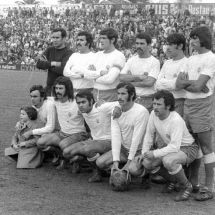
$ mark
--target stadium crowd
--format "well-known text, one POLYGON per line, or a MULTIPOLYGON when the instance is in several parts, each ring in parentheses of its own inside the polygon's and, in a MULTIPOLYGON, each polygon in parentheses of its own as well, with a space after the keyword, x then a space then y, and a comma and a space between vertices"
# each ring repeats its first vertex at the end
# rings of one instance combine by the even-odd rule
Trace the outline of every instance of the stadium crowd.
MULTIPOLYGON (((103 9, 77 9, 65 7, 63 8, 38 8, 40 7, 26 8, 21 7, 19 8, 8 8, 6 16, 0 18, 1 22, 0 26, 1 30, 1 52, 0 61, 5 63, 30 64, 35 64, 37 56, 50 45, 51 41, 49 35, 51 30, 60 26, 66 29, 68 33, 67 43, 73 50, 75 47, 75 37, 80 30, 90 31, 94 37, 94 44, 93 48, 95 51, 99 48, 98 39, 99 31, 105 27, 111 27, 117 30, 119 37, 117 46, 125 55, 127 60, 134 52, 133 46, 135 41, 135 36, 138 32, 145 31, 149 32, 153 39, 152 46, 152 54, 161 60, 161 65, 165 58, 166 60, 165 49, 166 49, 165 40, 168 34, 172 32, 176 32, 183 33, 188 41, 190 29, 203 23, 209 26, 213 30, 213 24, 210 16, 202 18, 190 15, 189 13, 181 13, 165 16, 155 15, 153 10, 148 12, 143 8, 137 10, 134 14, 127 11, 123 12, 103 9)), ((189 53, 189 47, 187 47, 187 56, 189 53)))
POLYGON ((32 106, 20 108, 20 121, 15 125, 16 130, 10 146, 5 150, 5 154, 17 160, 17 168, 23 169, 40 167, 49 152, 53 155, 52 163, 60 170, 68 165, 72 167, 73 172, 79 172, 81 161, 86 160, 93 170, 93 174, 87 182, 100 182, 104 173, 110 173, 110 183, 113 190, 122 191, 127 190, 131 177, 142 177, 142 183, 145 187, 149 186, 151 176, 160 175, 167 181, 163 192, 170 193, 178 189, 182 191, 173 200, 178 201, 187 201, 194 192, 194 198, 198 201, 205 201, 213 198, 215 157, 212 141, 212 118, 215 69, 215 56, 212 50, 212 33, 210 19, 197 21, 188 14, 160 18, 156 17, 153 10, 143 16, 143 10, 133 16, 126 12, 122 17, 107 15, 106 11, 69 10, 58 12, 46 9, 18 10, 9 11, 4 27, 4 38, 12 41, 11 49, 18 48, 17 41, 24 47, 20 54, 11 57, 21 60, 23 56, 36 61, 37 69, 48 70, 46 88, 40 85, 33 85, 29 90, 32 106), (204 164, 205 176, 205 185, 199 185, 199 171, 201 160, 204 164), (51 31, 51 37, 47 38, 51 31), (27 28, 30 32, 23 30, 27 28))

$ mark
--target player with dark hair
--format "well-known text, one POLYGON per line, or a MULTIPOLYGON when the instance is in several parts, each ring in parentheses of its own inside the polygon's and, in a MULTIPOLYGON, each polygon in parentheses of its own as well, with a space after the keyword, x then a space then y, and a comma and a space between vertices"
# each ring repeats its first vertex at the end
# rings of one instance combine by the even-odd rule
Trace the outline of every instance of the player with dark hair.
POLYGON ((166 40, 167 41, 167 45, 177 45, 177 47, 180 47, 180 45, 182 50, 184 53, 186 46, 186 40, 184 36, 182 34, 178 33, 173 33, 169 35, 168 36, 166 40))
POLYGON ((63 28, 58 28, 53 30, 51 35, 53 46, 47 48, 45 51, 39 58, 36 65, 38 69, 47 70, 48 70, 46 89, 47 95, 50 96, 51 94, 51 88, 53 84, 57 77, 62 76, 63 76, 63 70, 66 63, 72 53, 72 51, 67 48, 66 45, 66 32, 63 28))
POLYGON ((145 33, 141 33, 136 36, 136 47, 137 55, 132 56, 126 63, 120 74, 120 80, 123 81, 132 82, 132 83, 135 87, 137 95, 137 99, 136 102, 140 104, 141 104, 147 108, 149 112, 152 110, 152 97, 155 91, 154 89, 154 85, 157 79, 158 75, 160 71, 160 64, 158 60, 154 57, 152 56, 150 52, 151 38, 149 34, 145 33))
POLYGON ((67 33, 65 29, 61 28, 56 28, 52 30, 52 33, 60 32, 62 38, 66 38, 67 37, 67 33))
POLYGON ((39 92, 41 99, 45 100, 47 98, 45 88, 41 85, 34 85, 30 88, 29 92, 30 90, 30 94, 34 91, 38 90, 37 91, 39 92))
MULTIPOLYGON (((82 31, 77 34, 77 38, 83 36, 84 36, 86 41, 86 46, 87 44, 90 49, 93 45, 93 38, 92 34, 86 31, 82 31)), ((78 41, 80 39, 77 39, 77 43, 78 41)))
POLYGON ((112 164, 112 174, 115 170, 119 170, 120 168, 119 164, 122 163, 123 165, 122 170, 128 171, 131 162, 136 154, 140 153, 141 148, 141 144, 143 140, 144 135, 148 120, 149 114, 146 108, 141 105, 134 102, 136 96, 135 87, 130 83, 125 82, 121 83, 117 86, 118 96, 118 101, 122 111, 122 115, 116 118, 111 117, 111 138, 112 150, 104 154, 97 159, 96 163, 99 168, 104 169, 109 168, 112 164))
POLYGON ((84 70, 88 69, 90 65, 94 63, 95 59, 95 55, 96 54, 91 51, 91 47, 93 42, 93 38, 91 34, 85 31, 82 31, 78 33, 76 41, 76 46, 78 50, 78 52, 72 54, 67 62, 63 72, 64 76, 69 77, 73 83, 74 91, 77 92, 80 90, 88 90, 92 91, 93 89, 93 84, 94 86, 93 80, 90 80, 83 77, 80 73, 84 70))
POLYGON ((42 122, 43 122, 45 126, 41 128, 37 129, 31 130, 23 134, 23 136, 25 136, 27 138, 32 135, 41 135, 53 132, 55 128, 56 124, 56 112, 54 104, 54 102, 46 98, 46 93, 44 87, 41 85, 33 85, 30 89, 30 94, 31 100, 33 107, 37 110, 38 114, 38 119, 42 122))
POLYGON ((136 99, 136 91, 133 85, 125 82, 122 82, 117 85, 117 90, 119 90, 121 88, 125 88, 127 91, 128 97, 128 101, 130 101, 130 100, 134 102, 136 99))
POLYGON ((90 129, 92 138, 84 141, 79 142, 65 148, 63 152, 64 156, 73 160, 75 156, 79 155, 87 157, 87 159, 92 165, 94 169, 94 174, 88 180, 88 182, 100 182, 102 178, 101 177, 101 173, 97 167, 95 163, 98 158, 107 151, 111 150, 111 114, 113 109, 117 104, 114 102, 104 104, 98 107, 93 103, 95 103, 93 95, 90 91, 82 90, 76 95, 76 100, 78 107, 90 129))
MULTIPOLYGON (((212 194, 214 179, 215 157, 215 153, 213 152, 212 141, 212 129, 213 125, 212 118, 214 85, 215 63, 215 55, 211 52, 212 44, 212 36, 209 29, 205 26, 201 26, 192 30, 190 34, 190 44, 192 48, 198 52, 198 54, 193 56, 189 57, 187 65, 185 72, 181 72, 177 78, 176 83, 176 87, 179 89, 186 89, 186 97, 184 109, 184 117, 188 127, 191 131, 195 137, 203 153, 203 159, 205 170, 205 186, 201 188, 195 199, 201 201, 207 200, 213 198, 213 192, 212 194)), ((198 159, 192 164, 191 173, 191 181, 194 186, 198 185, 198 173, 200 166, 202 160, 198 159)))
MULTIPOLYGON (((164 100, 164 104, 166 107, 169 106, 169 110, 170 112, 175 110, 175 100, 173 94, 166 90, 162 90, 157 92, 153 95, 153 100, 158 100, 162 98, 164 100)), ((154 101, 153 104, 154 106, 154 101)))
POLYGON ((196 28, 191 31, 190 36, 191 40, 196 40, 198 38, 200 42, 200 46, 206 48, 204 49, 211 50, 212 48, 212 36, 210 31, 208 27, 206 26, 201 26, 196 28))
POLYGON ((102 30, 101 30, 99 34, 101 35, 99 36, 103 36, 107 37, 108 40, 114 40, 113 43, 114 46, 117 44, 118 36, 117 32, 112 28, 107 28, 102 30))
POLYGON ((144 39, 149 46, 152 42, 151 36, 147 33, 139 33, 136 35, 136 39, 144 39))
MULTIPOLYGON (((72 83, 70 79, 62 76, 57 78, 53 86, 53 90, 54 102, 60 127, 60 131, 50 134, 44 135, 38 143, 38 147, 45 148, 48 146, 53 146, 60 147, 61 151, 62 151, 67 147, 77 142, 83 141, 88 138, 84 124, 84 119, 82 115, 79 111, 76 102, 74 101, 73 88, 72 83)), ((59 169, 64 168, 65 161, 61 155, 61 159, 59 169)))
POLYGON ((74 100, 74 96, 73 85, 70 79, 66 77, 62 77, 64 76, 60 77, 56 79, 52 88, 52 94, 54 98, 55 101, 61 100, 62 98, 63 96, 65 100, 72 101, 74 100), (60 86, 59 85, 64 86, 64 87, 59 87, 60 86), (63 92, 64 93, 59 92, 62 90, 63 92), (57 85, 59 86, 57 88, 56 85, 57 85), (58 89, 59 88, 59 91, 55 89, 58 89), (61 89, 63 88, 63 90, 61 89), (60 100, 59 98, 60 96, 60 100))
MULTIPOLYGON (((52 100, 46 98, 46 92, 43 86, 41 85, 33 85, 30 89, 30 96, 32 104, 32 106, 36 109, 38 114, 38 118, 44 125, 43 127, 35 129, 30 130, 23 133, 23 138, 24 136, 27 140, 31 135, 37 135, 42 136, 42 135, 51 133, 58 129, 58 125, 57 121, 56 110, 54 103, 52 100)), ((55 149, 50 147, 46 148, 43 148, 43 151, 52 151, 53 155, 54 155, 53 162, 54 164, 57 160, 58 156, 55 151, 55 149)), ((41 140, 43 144, 43 137, 41 137, 37 140, 37 144, 41 145, 40 142, 41 140)))
POLYGON ((178 182, 182 187, 181 193, 175 197, 175 201, 184 201, 188 199, 193 189, 192 184, 188 180, 184 172, 182 165, 186 165, 190 164, 194 160, 195 160, 198 154, 198 146, 195 142, 194 139, 187 129, 185 122, 182 118, 174 109, 175 105, 175 101, 172 93, 166 90, 162 90, 155 93, 153 101, 153 110, 150 115, 143 143, 142 150, 142 154, 134 159, 130 166, 130 173, 133 175, 140 176, 145 174, 149 172, 160 175, 165 178, 168 182, 167 186, 165 186, 164 192, 170 192, 174 191, 175 185, 178 182), (154 141, 154 137, 157 133, 159 134, 163 141, 162 140, 163 145, 158 145, 158 149, 152 148, 154 141))
POLYGON ((186 96, 186 92, 184 89, 178 90, 176 87, 176 79, 180 72, 185 70, 187 62, 187 58, 185 57, 184 53, 186 42, 186 41, 185 37, 181 34, 177 33, 172 33, 174 34, 170 34, 167 38, 167 50, 166 54, 170 59, 166 61, 162 67, 157 79, 155 87, 158 90, 168 90, 173 93, 175 100, 175 109, 183 118, 184 106, 184 101, 186 96))

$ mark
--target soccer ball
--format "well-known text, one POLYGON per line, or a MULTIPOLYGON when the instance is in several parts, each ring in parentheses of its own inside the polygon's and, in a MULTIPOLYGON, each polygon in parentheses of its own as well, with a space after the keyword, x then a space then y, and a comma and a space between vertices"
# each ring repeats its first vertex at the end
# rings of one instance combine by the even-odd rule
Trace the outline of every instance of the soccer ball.
POLYGON ((130 177, 129 171, 125 170, 113 170, 111 173, 110 180, 109 178, 109 183, 113 191, 125 191, 129 189, 129 185, 131 180, 131 175, 130 177))

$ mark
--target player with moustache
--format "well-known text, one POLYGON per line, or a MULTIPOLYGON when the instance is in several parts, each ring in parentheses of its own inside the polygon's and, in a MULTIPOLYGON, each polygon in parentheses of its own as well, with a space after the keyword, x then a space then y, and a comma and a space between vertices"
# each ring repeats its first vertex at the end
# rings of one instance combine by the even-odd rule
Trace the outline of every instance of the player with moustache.
MULTIPOLYGON (((48 146, 59 147, 62 153, 64 149, 73 144, 87 139, 88 137, 84 123, 84 119, 78 108, 76 101, 74 99, 73 88, 71 80, 67 77, 62 77, 57 78, 53 86, 52 94, 54 95, 53 101, 55 105, 58 119, 60 127, 60 131, 42 136, 39 142, 38 141, 38 146, 42 148, 46 148, 48 146)), ((66 160, 60 154, 61 158, 60 163, 58 169, 64 168, 66 160)))
POLYGON ((69 77, 71 80, 73 84, 74 90, 74 92, 78 92, 81 90, 87 90, 91 91, 93 90, 94 82, 93 80, 84 78, 83 74, 82 76, 80 72, 88 68, 91 64, 94 64, 95 58, 95 53, 91 51, 91 49, 93 42, 93 37, 90 33, 85 31, 82 31, 78 33, 76 41, 76 46, 78 50, 79 51, 72 54, 67 62, 63 72, 64 76, 69 77))
POLYGON ((97 166, 101 169, 107 169, 112 168, 112 174, 116 170, 122 170, 129 171, 129 167, 132 160, 134 159, 135 155, 139 154, 141 150, 141 145, 144 136, 149 116, 148 110, 143 106, 139 104, 135 103, 136 95, 135 87, 130 83, 124 82, 117 85, 118 96, 118 100, 120 107, 122 111, 121 115, 115 118, 112 115, 111 120, 111 138, 112 150, 105 153, 98 158, 96 162, 97 166))
POLYGON ((152 99, 153 95, 155 92, 154 85, 157 79, 158 75, 160 71, 160 61, 150 54, 151 46, 151 38, 149 34, 145 33, 139 33, 136 37, 136 43, 135 45, 137 54, 131 57, 126 63, 120 74, 120 81, 123 81, 130 82, 134 85, 136 90, 137 96, 136 102, 143 105, 143 106, 147 108, 150 113, 152 109, 152 99))

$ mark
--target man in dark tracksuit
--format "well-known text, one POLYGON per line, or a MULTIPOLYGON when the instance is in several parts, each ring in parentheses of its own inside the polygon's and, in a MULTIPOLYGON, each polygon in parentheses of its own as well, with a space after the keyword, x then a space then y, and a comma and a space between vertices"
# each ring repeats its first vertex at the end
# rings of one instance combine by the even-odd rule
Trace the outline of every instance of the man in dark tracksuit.
POLYGON ((63 76, 63 71, 66 63, 72 53, 72 50, 68 49, 66 46, 66 32, 65 30, 61 28, 57 28, 52 31, 52 35, 51 35, 53 46, 46 49, 42 56, 40 56, 38 61, 36 65, 38 69, 40 69, 44 70, 48 69, 47 81, 46 86, 47 95, 50 96, 51 94, 51 89, 54 82, 59 76, 63 76))

